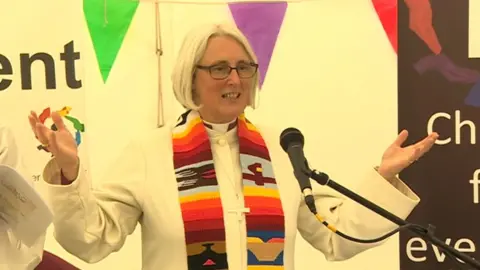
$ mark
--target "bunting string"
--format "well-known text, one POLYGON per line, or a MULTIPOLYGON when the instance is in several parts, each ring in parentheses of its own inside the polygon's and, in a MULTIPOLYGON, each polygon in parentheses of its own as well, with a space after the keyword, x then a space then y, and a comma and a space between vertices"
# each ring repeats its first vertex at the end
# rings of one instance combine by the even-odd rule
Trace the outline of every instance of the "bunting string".
POLYGON ((267 4, 272 3, 296 3, 311 2, 315 2, 326 1, 324 0, 297 0, 275 1, 268 1, 270 0, 264 1, 247 0, 239 1, 229 1, 213 0, 203 1, 201 2, 193 0, 138 0, 123 0, 126 1, 145 3, 149 3, 172 4, 182 4, 205 5, 226 5, 230 4, 251 3, 263 3, 267 4))

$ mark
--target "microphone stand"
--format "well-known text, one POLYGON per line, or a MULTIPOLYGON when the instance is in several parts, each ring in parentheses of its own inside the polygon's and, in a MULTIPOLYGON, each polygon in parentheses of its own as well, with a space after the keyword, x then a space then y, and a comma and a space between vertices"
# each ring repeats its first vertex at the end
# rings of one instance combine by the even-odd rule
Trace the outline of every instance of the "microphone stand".
MULTIPOLYGON (((411 225, 411 224, 373 203, 351 191, 329 178, 327 174, 314 170, 310 170, 307 165, 307 168, 303 168, 306 175, 317 182, 319 184, 324 186, 326 185, 369 209, 394 223, 400 226, 411 225)), ((442 249, 447 253, 454 256, 478 270, 480 270, 480 262, 462 253, 450 246, 449 246, 433 235, 435 227, 430 224, 428 229, 424 228, 421 231, 417 225, 415 230, 411 227, 407 227, 412 231, 424 239, 442 249)))

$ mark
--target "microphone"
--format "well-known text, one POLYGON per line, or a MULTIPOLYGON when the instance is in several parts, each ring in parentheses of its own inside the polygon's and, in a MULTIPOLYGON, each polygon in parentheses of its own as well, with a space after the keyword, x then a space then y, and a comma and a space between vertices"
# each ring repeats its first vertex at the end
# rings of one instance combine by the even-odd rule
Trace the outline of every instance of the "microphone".
POLYGON ((460 259, 467 264, 475 268, 480 270, 480 262, 448 245, 438 238, 434 236, 435 227, 429 223, 428 229, 416 224, 410 223, 398 217, 379 206, 337 183, 333 180, 325 173, 310 169, 303 152, 304 141, 304 137, 298 129, 291 127, 284 129, 280 136, 280 144, 282 148, 288 155, 294 170, 294 174, 298 181, 308 207, 320 222, 333 232, 341 237, 354 242, 367 244, 370 243, 375 243, 386 239, 399 231, 407 229, 423 238, 427 241, 443 250, 447 256, 460 266, 460 270, 464 266, 458 261, 460 259), (316 209, 314 199, 312 193, 312 187, 310 182, 310 178, 321 185, 327 186, 337 191, 345 196, 369 209, 377 214, 398 225, 398 228, 380 237, 373 239, 359 239, 348 235, 340 231, 320 216, 316 209))
POLYGON ((303 149, 304 143, 304 137, 300 131, 295 128, 291 127, 285 129, 280 136, 280 144, 283 150, 287 153, 294 170, 294 175, 299 183, 301 192, 304 196, 305 201, 311 212, 316 213, 316 208, 315 203, 312 192, 312 188, 309 175, 311 174, 308 164, 304 155, 303 149))

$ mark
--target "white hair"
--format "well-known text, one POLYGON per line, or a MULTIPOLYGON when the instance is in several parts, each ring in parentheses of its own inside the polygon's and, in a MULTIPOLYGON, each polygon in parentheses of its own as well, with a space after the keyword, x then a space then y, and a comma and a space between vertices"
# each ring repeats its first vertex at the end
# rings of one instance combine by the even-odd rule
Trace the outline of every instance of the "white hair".
MULTIPOLYGON (((194 75, 196 70, 196 66, 203 57, 208 43, 209 39, 216 36, 228 36, 236 40, 244 49, 253 62, 257 63, 257 58, 247 39, 241 31, 234 24, 210 24, 208 25, 203 25, 192 30, 186 35, 178 54, 177 60, 172 73, 172 85, 176 99, 181 105, 187 109, 198 110, 202 106, 195 104, 193 97, 193 91, 192 87, 194 75)), ((258 71, 254 76, 254 83, 251 91, 250 100, 248 105, 254 109, 256 108, 256 98, 258 90, 258 71)))

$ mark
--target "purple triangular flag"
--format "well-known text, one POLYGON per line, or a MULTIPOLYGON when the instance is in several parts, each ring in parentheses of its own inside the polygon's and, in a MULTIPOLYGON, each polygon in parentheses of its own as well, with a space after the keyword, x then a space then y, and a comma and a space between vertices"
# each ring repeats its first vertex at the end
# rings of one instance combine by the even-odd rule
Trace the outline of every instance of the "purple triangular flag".
POLYGON ((259 69, 259 87, 262 87, 269 65, 278 35, 281 28, 288 4, 285 2, 264 2, 260 3, 252 2, 244 3, 229 3, 229 7, 236 25, 248 39, 258 59, 259 69))

